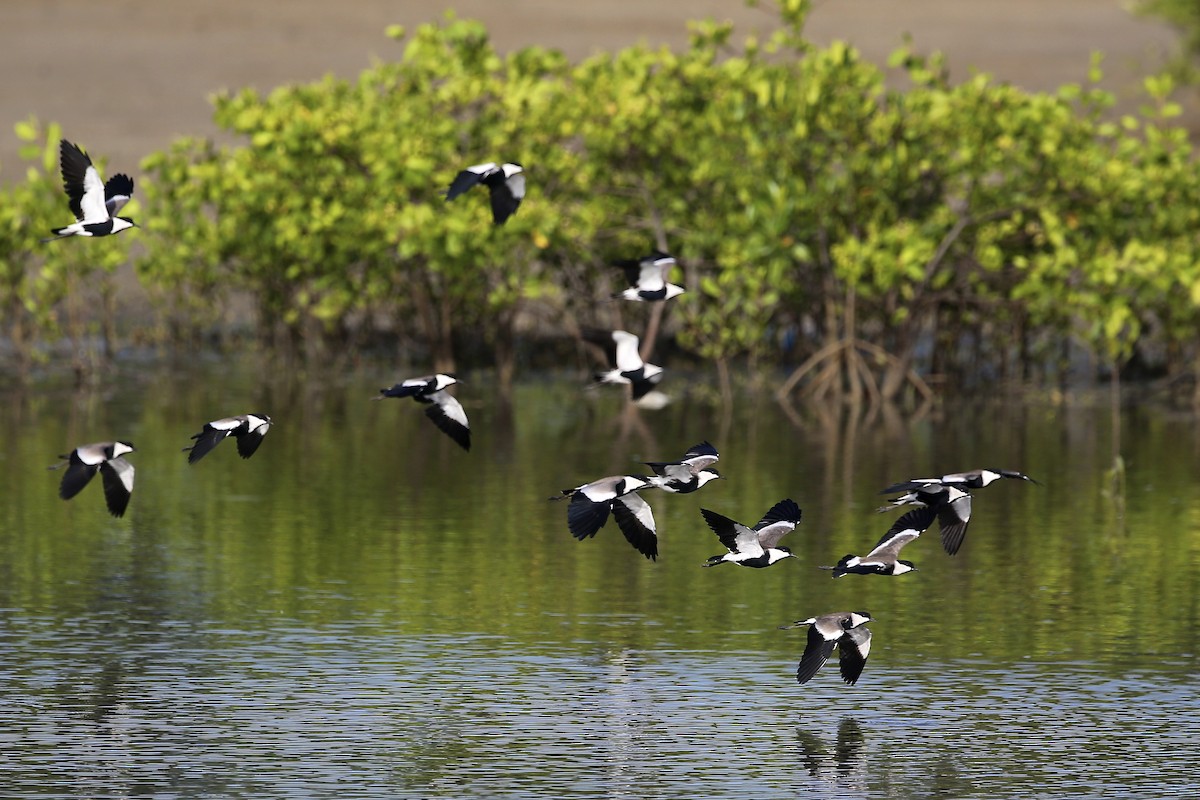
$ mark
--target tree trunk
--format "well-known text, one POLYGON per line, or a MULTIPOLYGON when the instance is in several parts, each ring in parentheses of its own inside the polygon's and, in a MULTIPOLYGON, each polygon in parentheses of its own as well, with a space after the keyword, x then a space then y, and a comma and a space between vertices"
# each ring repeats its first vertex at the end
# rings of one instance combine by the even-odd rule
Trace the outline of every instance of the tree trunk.
POLYGON ((435 371, 453 373, 456 368, 453 346, 453 314, 452 303, 444 293, 439 303, 438 325, 434 356, 435 371))
POLYGON ((727 358, 721 357, 716 360, 716 364, 721 395, 724 408, 731 409, 733 402, 733 393, 730 372, 727 358))
POLYGON ((517 314, 517 309, 513 308, 501 312, 498 316, 493 334, 493 343, 494 357, 497 373, 497 388, 502 398, 510 398, 514 379, 516 350, 515 345, 515 322, 517 314))

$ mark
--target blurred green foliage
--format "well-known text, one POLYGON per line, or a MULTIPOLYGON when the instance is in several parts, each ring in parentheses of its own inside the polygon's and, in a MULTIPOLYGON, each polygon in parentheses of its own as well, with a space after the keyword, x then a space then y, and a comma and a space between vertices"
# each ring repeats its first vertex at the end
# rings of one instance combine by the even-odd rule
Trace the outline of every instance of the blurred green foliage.
MULTIPOLYGON (((659 245, 679 256, 688 293, 670 304, 665 330, 697 358, 800 360, 815 353, 846 354, 845 343, 861 342, 875 355, 818 371, 818 379, 840 386, 866 379, 886 397, 898 396, 913 366, 953 376, 977 374, 983 365, 1017 378, 1061 359, 1063 341, 1081 342, 1103 363, 1121 365, 1143 344, 1161 345, 1171 371, 1191 368, 1200 297, 1200 266, 1196 238, 1200 185, 1185 131, 1174 126, 1170 78, 1147 78, 1148 107, 1139 115, 1114 119, 1094 62, 1091 84, 1032 94, 977 74, 951 85, 940 56, 924 57, 906 44, 889 61, 895 80, 842 42, 818 49, 802 37, 807 1, 781 2, 777 32, 737 43, 729 25, 693 22, 690 46, 681 52, 639 45, 570 64, 561 53, 534 47, 500 56, 480 23, 449 17, 441 24, 387 31, 405 47, 399 60, 377 63, 353 81, 337 80, 218 96, 214 116, 237 146, 186 138, 143 161, 144 229, 137 273, 178 339, 228 326, 236 299, 251 298, 259 341, 290 348, 327 346, 345 354, 370 341, 394 341, 445 369, 454 366, 456 348, 488 346, 504 377, 512 374, 518 336, 559 337, 583 325, 617 325, 643 309, 600 303, 620 276, 604 262, 659 245), (443 192, 460 168, 485 161, 517 161, 527 168, 527 200, 505 226, 493 226, 482 189, 446 204, 443 192)), ((31 264, 44 262, 52 279, 67 248, 38 248, 29 231, 63 211, 48 161, 3 202, 5 292, 36 317, 61 298, 28 287, 31 264)), ((104 252, 125 258, 121 242, 104 252)))

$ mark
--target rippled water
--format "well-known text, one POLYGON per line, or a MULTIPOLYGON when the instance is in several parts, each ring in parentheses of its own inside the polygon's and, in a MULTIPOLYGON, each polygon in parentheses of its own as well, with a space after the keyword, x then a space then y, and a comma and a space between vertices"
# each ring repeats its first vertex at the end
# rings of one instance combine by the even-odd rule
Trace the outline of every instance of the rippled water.
POLYGON ((1112 797, 1197 796, 1197 680, 1186 664, 1114 677, 1088 664, 941 662, 877 671, 852 691, 829 675, 801 691, 788 683, 788 665, 757 653, 674 650, 610 650, 593 640, 546 648, 491 635, 403 636, 342 625, 315 629, 295 623, 249 632, 166 624, 113 636, 101 619, 38 636, 20 636, 45 621, 10 619, 23 648, 48 653, 5 677, 6 796, 515 797, 847 796, 1112 797))
POLYGON ((66 422, 52 400, 14 399, 1 412, 10 482, 0 507, 0 781, 3 797, 412 797, 1118 797, 1200 797, 1196 582, 1200 574, 1195 423, 1148 412, 1129 412, 1123 426, 1127 471, 1124 491, 1113 494, 1107 416, 1082 408, 978 413, 970 427, 950 417, 895 427, 794 426, 770 403, 748 401, 729 420, 702 402, 682 398, 661 412, 626 417, 615 397, 578 402, 573 383, 521 387, 509 416, 479 388, 459 392, 478 430, 476 450, 462 454, 410 405, 365 402, 390 376, 347 377, 346 386, 312 399, 265 391, 243 376, 244 403, 228 410, 205 392, 72 397, 66 422), (906 550, 921 572, 901 578, 830 579, 812 567, 874 543, 892 517, 872 514, 882 484, 930 469, 962 469, 986 464, 1025 469, 1047 485, 1002 484, 981 491, 963 553, 949 559, 930 537, 906 550), (721 447, 723 480, 691 496, 651 497, 662 535, 660 562, 644 561, 612 529, 579 544, 566 533, 563 505, 544 501, 554 490, 655 458, 670 458, 704 437, 721 447), (53 454, 114 427, 137 444, 138 486, 126 520, 110 520, 94 487, 67 505, 54 496, 53 454), (750 522, 784 495, 800 502, 806 519, 791 539, 799 557, 763 571, 698 566, 721 548, 698 516, 701 505, 750 522), (875 645, 860 683, 845 687, 831 662, 803 688, 792 676, 806 633, 776 625, 847 606, 871 610, 875 645), (219 449, 192 469, 177 451, 206 418, 249 410, 267 410, 279 423, 252 461, 219 449))

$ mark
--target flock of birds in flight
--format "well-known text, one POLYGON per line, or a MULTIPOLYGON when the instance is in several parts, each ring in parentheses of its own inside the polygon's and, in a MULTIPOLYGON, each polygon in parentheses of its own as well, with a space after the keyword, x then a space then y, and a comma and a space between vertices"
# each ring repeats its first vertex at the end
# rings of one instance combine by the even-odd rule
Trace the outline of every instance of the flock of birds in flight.
MULTIPOLYGON (((953 556, 962 545, 972 512, 972 492, 1005 477, 1038 483, 1020 471, 981 469, 899 482, 880 492, 895 495, 879 512, 910 506, 866 555, 846 554, 836 565, 819 567, 839 578, 850 574, 896 576, 917 570, 912 562, 900 558, 901 550, 938 521, 944 551, 953 556)), ((638 493, 652 488, 673 494, 688 494, 723 476, 712 466, 720 459, 717 449, 707 441, 694 445, 676 462, 645 462, 650 474, 611 475, 563 491, 550 500, 568 500, 567 528, 578 541, 596 536, 612 515, 626 540, 647 559, 658 559, 658 538, 652 508, 638 493)), ((48 242, 73 236, 103 237, 136 227, 134 220, 117 215, 132 197, 134 181, 120 173, 103 182, 86 152, 64 139, 60 143, 61 173, 75 222, 53 230, 48 242)), ((703 507, 700 514, 728 552, 710 557, 702 566, 712 567, 727 563, 763 569, 795 555, 779 542, 800 523, 802 511, 792 499, 784 499, 774 505, 751 527, 703 507)), ((795 676, 802 685, 814 676, 837 648, 842 679, 853 685, 861 675, 871 648, 870 613, 861 611, 827 613, 780 626, 786 628, 809 626, 808 639, 795 676)), ((107 508, 114 517, 123 517, 132 496, 135 470, 124 457, 136 449, 127 441, 79 445, 50 469, 66 468, 58 493, 66 501, 80 493, 98 472, 102 480, 107 508)), ((458 382, 453 375, 440 373, 405 380, 380 390, 377 400, 409 397, 423 405, 430 420, 464 450, 470 450, 470 426, 463 407, 447 390, 458 382)), ((612 367, 593 376, 597 383, 629 385, 633 400, 643 399, 662 379, 663 367, 644 362, 639 353, 639 337, 626 331, 585 331, 583 337, 604 350, 612 367)), ((501 225, 517 210, 525 194, 525 176, 519 163, 485 163, 460 170, 445 195, 448 202, 478 185, 488 187, 494 224, 501 225)), ((239 455, 245 459, 254 455, 273 423, 265 413, 232 416, 208 422, 184 450, 193 465, 231 435, 235 438, 239 455)), ((668 281, 675 261, 671 255, 656 250, 643 258, 613 262, 624 271, 629 286, 613 298, 658 303, 683 294, 685 289, 668 281)))

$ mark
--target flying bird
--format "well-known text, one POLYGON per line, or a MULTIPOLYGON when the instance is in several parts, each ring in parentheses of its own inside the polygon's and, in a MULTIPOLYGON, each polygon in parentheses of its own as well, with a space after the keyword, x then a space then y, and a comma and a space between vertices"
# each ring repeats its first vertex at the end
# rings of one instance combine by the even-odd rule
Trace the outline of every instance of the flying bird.
POLYGON ((862 672, 870 651, 871 633, 864 625, 872 620, 871 615, 864 611, 851 612, 834 612, 780 626, 781 630, 809 625, 808 641, 797 668, 796 676, 798 683, 803 684, 810 680, 831 655, 836 646, 840 651, 839 659, 841 676, 847 684, 855 684, 862 672))
POLYGON ((670 299, 686 292, 683 288, 668 282, 669 272, 676 263, 675 257, 654 249, 649 255, 639 259, 625 259, 612 262, 612 265, 623 269, 630 287, 614 295, 612 299, 621 299, 652 302, 670 299))
POLYGON ((937 510, 943 547, 948 554, 955 555, 963 542, 972 511, 972 500, 968 490, 981 489, 1002 478, 1016 479, 1038 484, 1036 480, 1020 472, 1009 470, 980 469, 966 472, 953 473, 934 478, 917 478, 894 484, 881 491, 880 494, 903 493, 878 510, 886 511, 908 504, 931 506, 937 510))
POLYGON ((709 467, 718 460, 719 454, 715 447, 708 442, 704 441, 689 448, 682 459, 672 462, 644 462, 655 474, 650 480, 658 488, 675 493, 692 493, 708 482, 722 477, 718 471, 709 467))
POLYGON ((516 163, 505 163, 498 166, 494 161, 482 164, 470 166, 459 172, 447 191, 446 200, 450 201, 480 183, 488 187, 495 225, 501 225, 516 212, 525 194, 525 179, 522 166, 516 163))
POLYGON ((912 562, 899 559, 899 553, 903 547, 920 536, 933 522, 938 513, 935 507, 922 507, 908 512, 897 520, 867 555, 861 557, 849 554, 843 557, 836 566, 821 566, 820 569, 832 570, 832 577, 837 578, 851 573, 858 574, 900 575, 917 570, 912 562))
POLYGON ((891 501, 889 505, 878 508, 877 512, 885 512, 907 505, 924 506, 934 510, 939 523, 942 544, 947 554, 954 555, 961 546, 971 517, 973 496, 954 485, 930 484, 907 492, 891 501))
POLYGON ((453 375, 439 373, 431 375, 412 378, 380 390, 381 394, 376 400, 392 397, 411 397, 416 401, 426 405, 425 414, 440 429, 465 450, 470 450, 470 432, 468 419, 460 402, 444 390, 458 382, 453 375))
POLYGON ((644 362, 639 353, 639 337, 622 330, 608 331, 586 330, 583 335, 584 339, 604 349, 612 369, 596 373, 593 380, 598 383, 627 384, 632 387, 632 398, 636 401, 649 393, 663 378, 663 367, 644 362))
POLYGON ((650 560, 657 560, 657 531, 651 508, 636 492, 641 489, 654 487, 645 476, 622 475, 605 477, 577 487, 563 490, 550 500, 572 499, 568 509, 568 529, 577 540, 593 537, 606 523, 611 512, 627 541, 640 553, 650 560))
POLYGON ((122 517, 126 510, 134 487, 134 468, 123 456, 136 450, 130 442, 116 441, 89 444, 77 447, 67 455, 59 455, 65 462, 49 467, 53 469, 67 467, 60 484, 59 495, 64 501, 73 498, 91 481, 97 471, 101 472, 107 508, 113 517, 122 517))
POLYGON ((236 437, 238 453, 243 459, 247 459, 255 453, 271 426, 271 418, 264 414, 246 414, 206 422, 201 432, 191 437, 196 443, 182 450, 189 452, 188 463, 193 465, 230 435, 236 437))
POLYGON ((800 523, 802 511, 792 499, 785 499, 774 505, 752 529, 708 509, 701 509, 701 514, 729 552, 711 557, 701 566, 710 567, 727 562, 753 568, 764 568, 786 558, 794 557, 790 549, 778 546, 778 542, 800 523))
POLYGON ((53 236, 42 241, 51 241, 72 236, 100 237, 118 233, 136 226, 132 219, 116 215, 130 201, 134 187, 133 179, 124 174, 116 174, 103 184, 89 156, 74 144, 63 138, 60 143, 60 161, 64 190, 69 199, 69 206, 77 221, 65 227, 52 229, 53 236))

